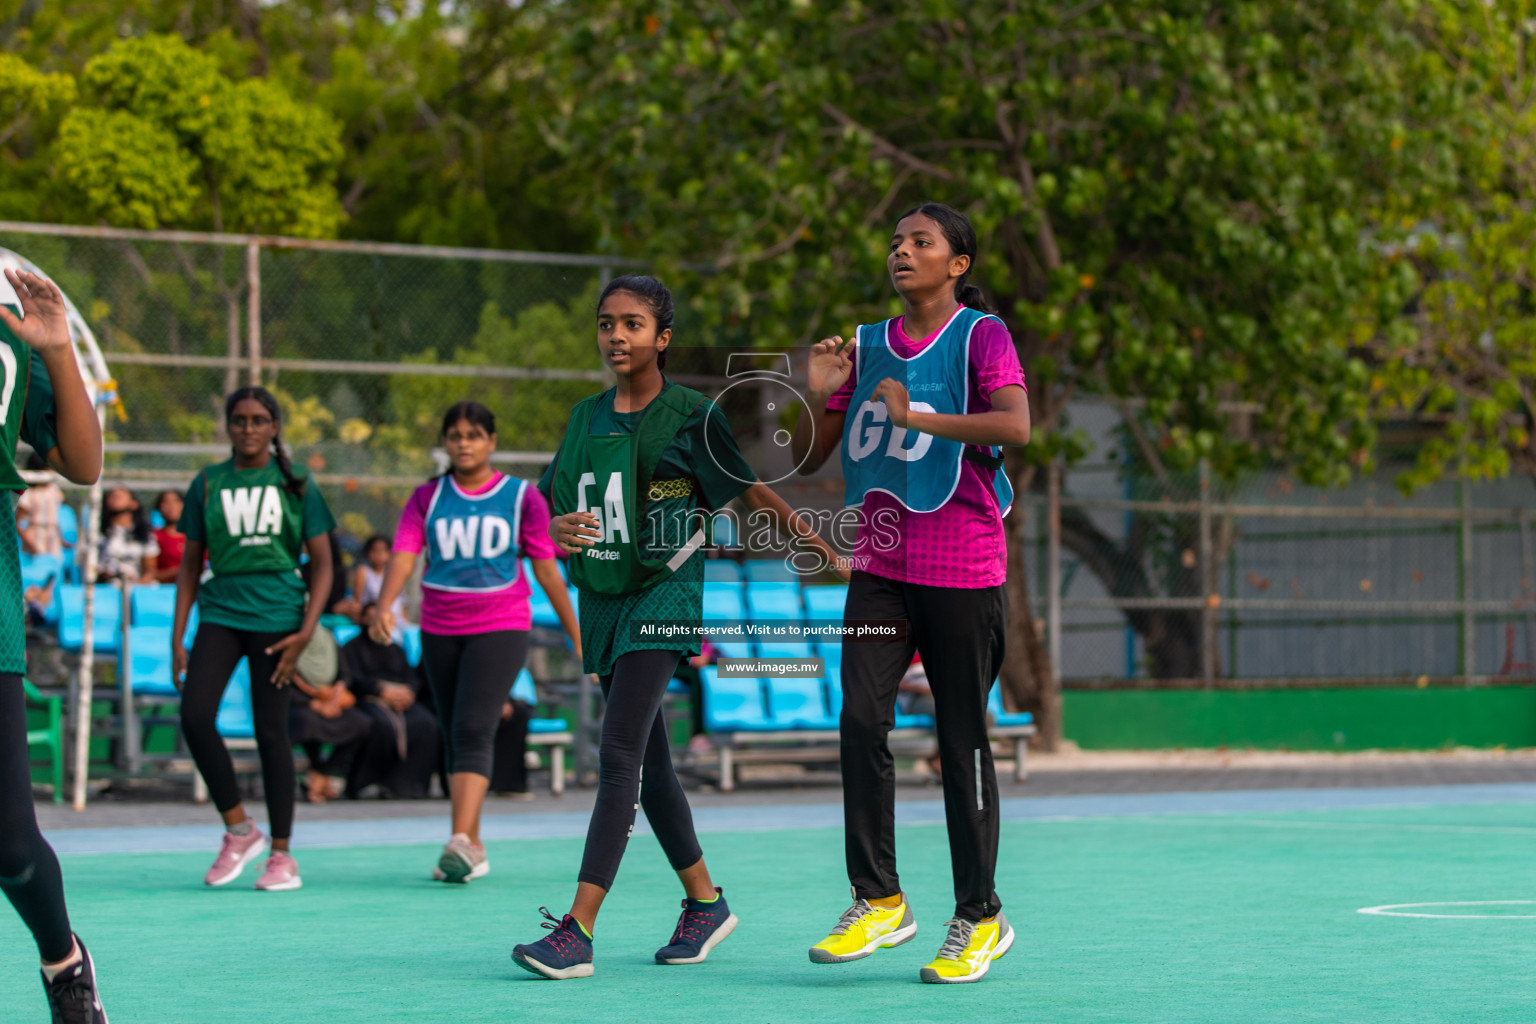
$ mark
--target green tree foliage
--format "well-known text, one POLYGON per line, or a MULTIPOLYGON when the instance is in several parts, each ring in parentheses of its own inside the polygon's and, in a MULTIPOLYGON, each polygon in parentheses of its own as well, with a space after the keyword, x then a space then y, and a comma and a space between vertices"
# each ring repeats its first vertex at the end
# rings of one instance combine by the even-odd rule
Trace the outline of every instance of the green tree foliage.
POLYGON ((81 80, 81 99, 62 121, 55 159, 62 181, 84 215, 118 225, 147 228, 168 226, 320 237, 333 236, 342 218, 333 180, 342 155, 336 123, 318 107, 295 100, 281 85, 263 79, 232 80, 221 71, 216 60, 174 36, 146 36, 122 41, 86 64, 81 80))
MULTIPOLYGON (((588 201, 600 216, 603 245, 619 253, 706 264, 710 272, 687 276, 684 293, 701 317, 764 344, 804 343, 894 311, 881 256, 895 216, 920 199, 942 199, 970 214, 983 238, 979 280, 995 296, 1030 375, 1036 461, 1056 456, 1067 399, 1084 391, 1146 400, 1138 419, 1154 459, 1173 472, 1208 457, 1223 474, 1278 457, 1311 481, 1336 482, 1367 456, 1372 438, 1364 364, 1351 350, 1361 318, 1373 316, 1384 257, 1363 239, 1396 237, 1402 220, 1452 185, 1453 162, 1433 117, 1448 100, 1438 60, 1421 46, 1400 3, 1334 0, 1314 4, 1167 2, 1028 4, 996 0, 834 4, 694 1, 642 7, 616 2, 567 5, 556 73, 546 76, 551 138, 572 165, 592 168, 588 201), (1248 402, 1253 414, 1241 428, 1226 413, 1225 402, 1248 402)), ((1033 671, 1009 685, 1056 724, 1035 688, 1047 669, 1030 620, 1022 563, 1013 566, 1013 642, 1033 671)))
POLYGON ((1536 236, 1536 98, 1529 85, 1536 73, 1536 2, 1509 0, 1475 4, 1434 0, 1420 7, 1418 25, 1427 43, 1447 66, 1442 78, 1455 83, 1468 99, 1453 133, 1462 181, 1456 199, 1439 205, 1409 243, 1394 250, 1396 286, 1387 295, 1395 303, 1408 290, 1407 315, 1387 324, 1372 342, 1378 365, 1371 379, 1380 410, 1437 424, 1417 448, 1415 464, 1398 481, 1406 491, 1461 472, 1474 478, 1501 477, 1514 470, 1536 479, 1536 253, 1530 241, 1536 236))

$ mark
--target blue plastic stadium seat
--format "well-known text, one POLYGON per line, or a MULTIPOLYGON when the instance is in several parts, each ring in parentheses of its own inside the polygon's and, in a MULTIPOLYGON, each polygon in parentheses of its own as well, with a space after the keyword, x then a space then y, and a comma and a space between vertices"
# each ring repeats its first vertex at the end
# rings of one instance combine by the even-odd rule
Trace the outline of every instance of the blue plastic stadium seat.
POLYGON ((721 679, 712 665, 699 670, 704 701, 704 723, 707 730, 715 732, 758 731, 777 729, 778 725, 767 716, 761 679, 721 679))
POLYGON ((65 561, 62 556, 43 554, 28 554, 22 551, 19 556, 21 581, 23 588, 46 585, 50 579, 63 584, 65 561))
POLYGON ((216 720, 216 725, 221 735, 229 739, 254 739, 254 724, 251 704, 249 663, 243 657, 234 671, 223 695, 216 720))
POLYGON ((61 540, 65 547, 72 548, 78 544, 79 538, 79 527, 77 513, 72 506, 63 503, 58 510, 57 517, 61 540))
POLYGON ((173 585, 136 586, 131 593, 132 626, 163 626, 168 628, 173 624, 176 598, 176 589, 173 585))
POLYGON ((542 588, 533 582, 529 599, 532 626, 550 629, 560 629, 561 625, 557 614, 552 603, 542 588))
MULTIPOLYGON (((120 631, 122 623, 121 593, 109 586, 97 587, 94 609, 94 649, 101 653, 115 653, 120 647, 120 631)), ((84 619, 84 586, 79 584, 66 584, 57 588, 60 609, 59 646, 66 651, 79 651, 83 645, 84 619)))
POLYGON ((995 725, 1006 727, 1029 724, 1033 723, 1033 714, 1025 712, 1008 712, 1004 709, 1000 689, 1000 683, 994 682, 988 697, 988 711, 995 725))
POLYGON ((362 633, 361 627, 352 623, 334 625, 331 630, 338 648, 343 646, 362 633))
POLYGON ((770 678, 767 682, 769 708, 772 720, 779 729, 837 729, 838 721, 827 710, 821 679, 786 679, 770 678))
POLYGON ((766 658, 808 658, 814 656, 813 647, 810 643, 798 640, 772 639, 755 641, 756 656, 766 658))
POLYGON ((523 668, 518 674, 510 691, 510 698, 524 702, 530 705, 537 705, 538 697, 534 679, 527 668, 523 668))
POLYGON ((414 624, 407 624, 399 627, 397 641, 405 653, 408 663, 413 667, 419 666, 422 656, 421 628, 414 624))
POLYGON ((895 716, 894 728, 898 729, 921 728, 932 728, 935 724, 934 717, 927 715, 918 715, 904 714, 898 711, 895 716))
POLYGON ((745 606, 741 587, 736 584, 722 581, 718 582, 706 580, 703 587, 702 610, 703 618, 734 621, 743 621, 746 616, 745 606))
POLYGON ((714 582, 739 584, 742 580, 742 573, 740 565, 734 561, 726 559, 710 559, 705 562, 705 579, 706 583, 714 582))
POLYGON ((138 695, 176 697, 179 693, 174 684, 170 646, 171 640, 171 626, 167 624, 131 626, 129 630, 130 655, 127 666, 119 651, 119 678, 130 678, 133 694, 138 695))
POLYGON ((772 558, 768 559, 750 559, 742 564, 743 577, 748 583, 761 582, 781 582, 798 583, 801 578, 783 559, 772 558))
POLYGON ((530 734, 548 734, 566 732, 570 728, 567 722, 562 719, 534 718, 529 720, 528 729, 530 734))
POLYGON ((803 601, 808 619, 842 621, 849 587, 845 584, 805 586, 802 592, 803 601))
POLYGON ((183 641, 185 646, 190 650, 195 638, 199 620, 199 608, 198 604, 194 603, 189 614, 186 630, 183 641))
POLYGON ((767 621, 776 620, 803 621, 804 617, 799 586, 793 583, 779 582, 748 582, 745 589, 745 600, 748 613, 751 621, 767 621))

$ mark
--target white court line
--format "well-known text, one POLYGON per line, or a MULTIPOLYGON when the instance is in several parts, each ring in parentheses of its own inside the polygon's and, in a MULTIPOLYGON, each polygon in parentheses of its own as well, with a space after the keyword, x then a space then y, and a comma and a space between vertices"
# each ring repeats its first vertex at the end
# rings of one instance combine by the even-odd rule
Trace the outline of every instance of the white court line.
POLYGON ((1451 914, 1406 912, 1412 908, 1441 907, 1532 906, 1536 906, 1536 900, 1493 900, 1489 901, 1454 901, 1410 903, 1361 908, 1356 913, 1367 915, 1428 919, 1523 920, 1536 919, 1536 914, 1451 914))

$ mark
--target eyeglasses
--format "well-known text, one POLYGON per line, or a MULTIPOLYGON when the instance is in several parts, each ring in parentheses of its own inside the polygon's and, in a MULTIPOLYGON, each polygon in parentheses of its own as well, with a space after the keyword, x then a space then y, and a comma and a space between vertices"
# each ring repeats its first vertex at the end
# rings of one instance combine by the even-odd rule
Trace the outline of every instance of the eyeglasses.
POLYGON ((256 416, 250 417, 236 416, 229 419, 228 426, 231 431, 257 431, 271 426, 274 421, 270 416, 256 416))

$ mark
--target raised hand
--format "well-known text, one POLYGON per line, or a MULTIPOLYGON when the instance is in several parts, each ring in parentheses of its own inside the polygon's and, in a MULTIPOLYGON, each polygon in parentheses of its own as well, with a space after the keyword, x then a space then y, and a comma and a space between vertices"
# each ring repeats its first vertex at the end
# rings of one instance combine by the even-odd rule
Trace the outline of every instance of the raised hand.
POLYGON ((68 347, 71 343, 64 298, 57 286, 39 275, 7 268, 3 273, 17 294, 24 316, 19 318, 4 306, 0 304, 0 321, 14 334, 33 349, 40 351, 68 347))
POLYGON ((568 554, 578 554, 583 548, 593 546, 602 536, 600 525, 596 517, 587 512, 572 512, 552 519, 551 523, 550 534, 560 548, 568 554))
POLYGON ((853 364, 847 345, 839 335, 819 342, 811 347, 808 363, 808 389, 811 394, 823 399, 832 395, 847 381, 853 369, 853 364))
POLYGON ((873 400, 882 402, 886 405, 889 418, 894 425, 903 428, 907 426, 910 402, 909 394, 905 386, 892 378, 885 378, 876 387, 872 396, 873 400))

